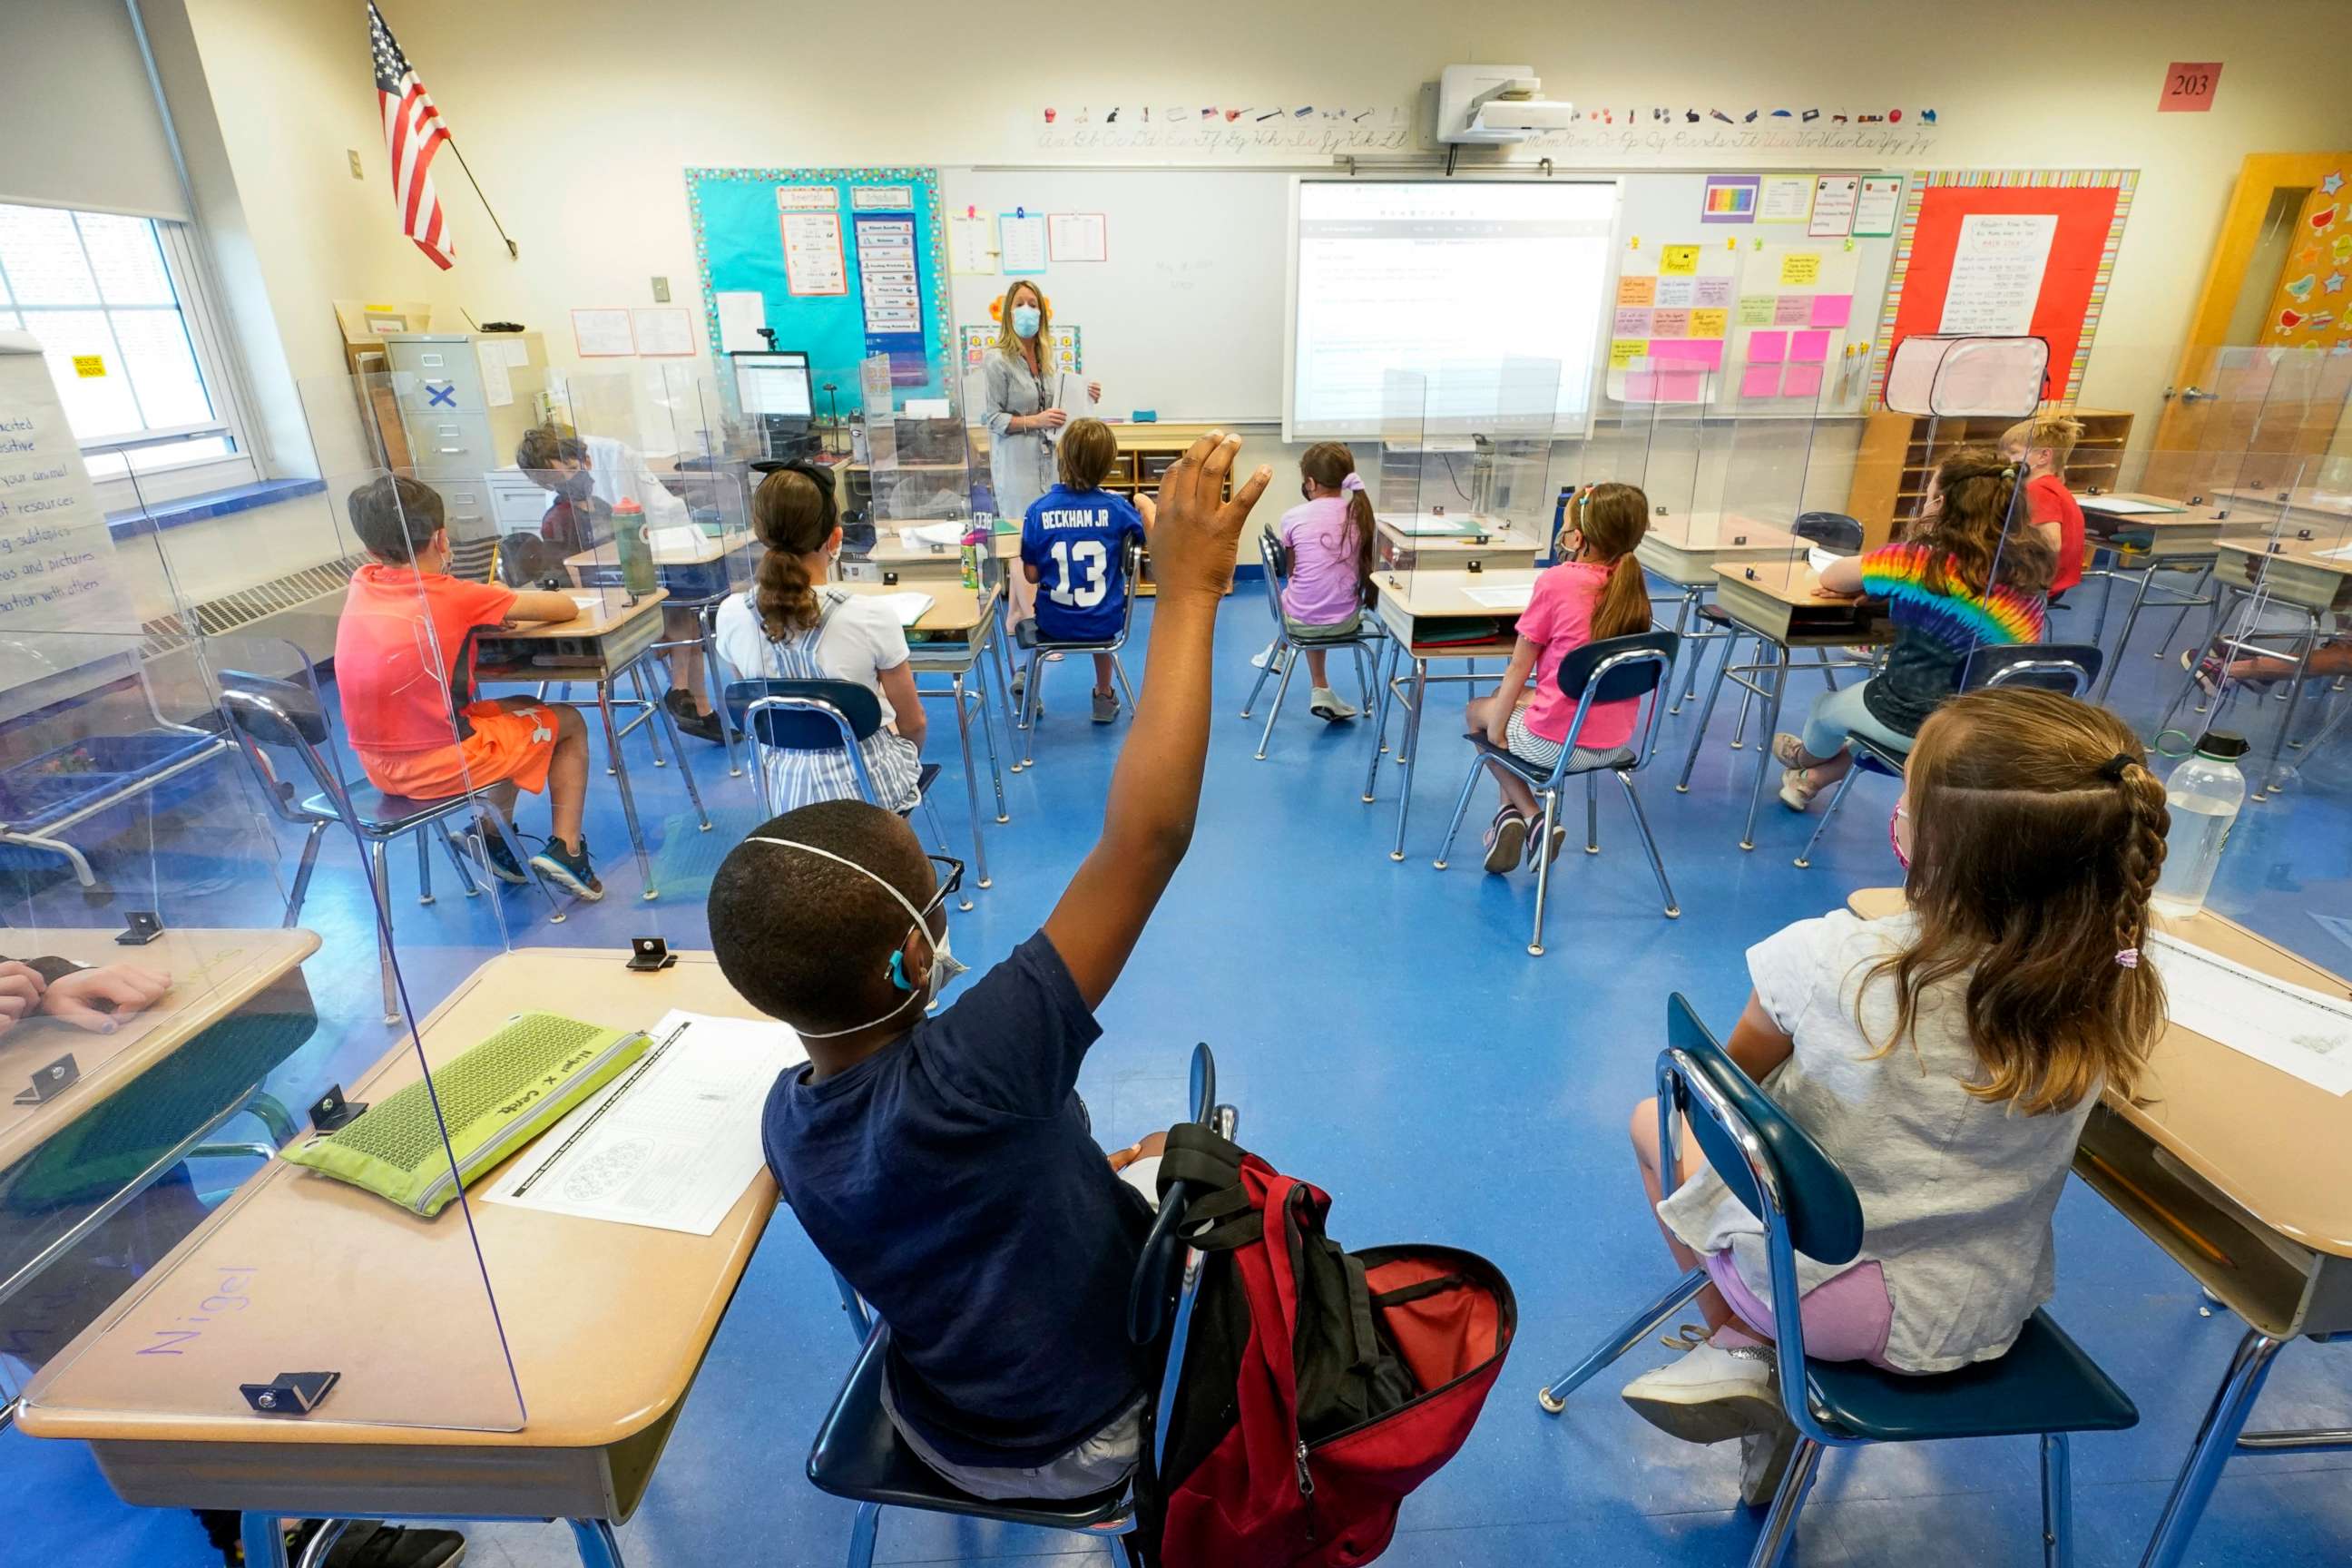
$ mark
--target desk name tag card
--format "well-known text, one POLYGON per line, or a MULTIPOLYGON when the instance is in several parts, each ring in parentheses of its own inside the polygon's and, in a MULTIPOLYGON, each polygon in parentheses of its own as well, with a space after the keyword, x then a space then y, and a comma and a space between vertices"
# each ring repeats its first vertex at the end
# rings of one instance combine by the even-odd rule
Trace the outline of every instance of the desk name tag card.
POLYGON ((632 955, 625 966, 629 971, 638 973, 654 973, 671 967, 677 963, 677 955, 669 952, 665 940, 659 937, 642 936, 632 938, 632 955))
POLYGON ((125 917, 126 929, 115 937, 115 942, 123 945, 145 945, 158 939, 164 932, 158 913, 149 910, 129 910, 125 917))

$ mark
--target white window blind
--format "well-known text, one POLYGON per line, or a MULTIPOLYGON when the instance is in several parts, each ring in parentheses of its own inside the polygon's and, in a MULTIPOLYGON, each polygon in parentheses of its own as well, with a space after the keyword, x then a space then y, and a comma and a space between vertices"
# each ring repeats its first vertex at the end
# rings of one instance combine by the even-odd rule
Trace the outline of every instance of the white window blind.
POLYGON ((0 14, 0 202, 183 220, 190 216, 174 160, 125 0, 5 0, 0 14))

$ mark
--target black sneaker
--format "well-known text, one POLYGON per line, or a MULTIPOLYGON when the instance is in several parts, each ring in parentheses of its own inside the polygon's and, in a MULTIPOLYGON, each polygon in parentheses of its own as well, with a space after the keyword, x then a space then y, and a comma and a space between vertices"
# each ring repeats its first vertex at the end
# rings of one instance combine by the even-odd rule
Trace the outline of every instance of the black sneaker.
POLYGON ((485 858, 490 870, 499 880, 511 885, 527 885, 530 879, 529 875, 516 860, 504 837, 485 825, 479 828, 485 858))
POLYGON ((576 848, 567 849, 561 841, 551 837, 543 847, 532 857, 531 866, 543 876, 584 900, 596 901, 604 897, 604 888, 592 868, 583 836, 576 848))
POLYGON ((665 693, 664 703, 677 729, 683 733, 714 744, 725 745, 725 735, 717 714, 698 712, 688 694, 681 689, 673 687, 665 693))

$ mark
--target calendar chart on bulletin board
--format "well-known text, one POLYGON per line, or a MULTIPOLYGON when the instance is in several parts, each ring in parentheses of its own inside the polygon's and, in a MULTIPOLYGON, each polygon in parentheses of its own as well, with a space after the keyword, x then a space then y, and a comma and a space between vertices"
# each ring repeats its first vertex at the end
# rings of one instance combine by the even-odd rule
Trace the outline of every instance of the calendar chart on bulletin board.
POLYGON ((813 380, 854 389, 862 365, 873 353, 889 354, 893 385, 914 396, 940 395, 955 349, 938 171, 927 167, 688 168, 685 174, 709 341, 723 350, 760 350, 759 325, 772 331, 776 350, 808 353, 813 380))

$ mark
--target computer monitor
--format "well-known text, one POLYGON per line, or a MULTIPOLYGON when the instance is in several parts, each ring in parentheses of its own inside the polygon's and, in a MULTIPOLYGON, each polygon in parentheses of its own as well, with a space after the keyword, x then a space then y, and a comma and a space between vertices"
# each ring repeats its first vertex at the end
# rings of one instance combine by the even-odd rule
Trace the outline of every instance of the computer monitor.
POLYGON ((731 353, 740 403, 744 415, 751 417, 773 416, 805 422, 814 416, 812 382, 807 355, 802 353, 739 352, 731 353))

